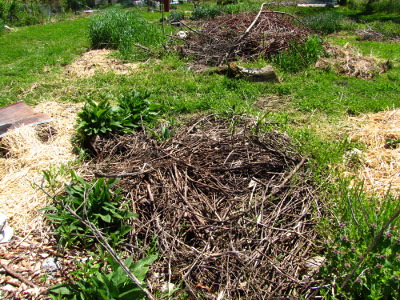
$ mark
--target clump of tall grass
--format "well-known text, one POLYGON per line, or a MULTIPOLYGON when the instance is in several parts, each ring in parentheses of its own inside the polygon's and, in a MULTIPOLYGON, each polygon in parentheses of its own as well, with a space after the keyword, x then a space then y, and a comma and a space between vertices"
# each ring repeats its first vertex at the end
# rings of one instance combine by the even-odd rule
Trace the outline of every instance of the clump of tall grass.
POLYGON ((213 5, 199 5, 194 8, 191 14, 190 19, 195 20, 207 19, 216 17, 222 14, 222 10, 219 6, 213 5))
POLYGON ((341 24, 343 21, 343 16, 339 14, 334 12, 330 11, 316 14, 308 15, 302 18, 302 21, 310 28, 320 33, 324 34, 328 34, 332 33, 341 29, 341 24))
POLYGON ((111 10, 94 18, 89 25, 89 37, 92 48, 107 48, 118 49, 124 57, 128 57, 132 55, 136 57, 142 57, 146 54, 143 52, 149 52, 149 49, 154 49, 160 47, 167 37, 163 34, 162 29, 159 25, 148 23, 138 11, 133 11, 111 10))
POLYGON ((276 65, 282 70, 286 72, 297 72, 302 70, 316 63, 319 57, 324 55, 325 53, 323 46, 322 41, 319 37, 315 36, 309 36, 306 41, 302 42, 292 42, 286 51, 280 53, 271 57, 271 61, 276 65))

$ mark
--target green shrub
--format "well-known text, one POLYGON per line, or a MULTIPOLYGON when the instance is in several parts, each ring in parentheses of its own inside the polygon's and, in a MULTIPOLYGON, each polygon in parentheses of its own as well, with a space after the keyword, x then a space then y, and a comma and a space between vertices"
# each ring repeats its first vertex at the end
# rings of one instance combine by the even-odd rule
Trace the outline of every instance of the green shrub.
POLYGON ((309 37, 306 41, 302 43, 296 42, 292 42, 287 50, 283 52, 271 57, 271 61, 284 71, 289 72, 297 72, 301 70, 305 69, 311 65, 315 64, 320 56, 324 55, 324 51, 322 41, 319 37, 313 36, 315 37, 309 37))
POLYGON ((310 28, 320 33, 328 34, 332 33, 341 29, 341 24, 343 20, 343 16, 339 14, 334 12, 329 11, 321 13, 305 16, 301 20, 310 28))
POLYGON ((221 9, 217 6, 213 5, 199 5, 194 8, 191 14, 190 19, 193 20, 199 20, 203 19, 214 18, 217 16, 221 15, 222 13, 221 9))
MULTIPOLYGON (((130 231, 131 227, 124 224, 123 220, 137 216, 130 212, 128 204, 123 202, 123 197, 120 193, 122 189, 113 189, 118 180, 114 178, 107 180, 103 178, 93 180, 92 182, 88 182, 71 171, 72 182, 65 187, 65 193, 56 197, 54 206, 47 207, 42 210, 46 211, 45 217, 50 220, 55 224, 55 231, 59 236, 61 245, 67 246, 75 244, 80 244, 84 246, 90 245, 94 240, 91 230, 71 213, 64 208, 69 207, 78 215, 85 220, 89 221, 108 237, 113 245, 120 243, 125 235, 130 231)), ((53 174, 48 171, 44 171, 44 179, 51 185, 53 174)))
POLYGON ((148 23, 141 15, 138 11, 133 11, 111 10, 92 19, 92 20, 89 26, 89 37, 92 48, 107 48, 118 49, 124 57, 127 57, 133 55, 141 59, 150 53, 142 47, 134 47, 136 43, 149 48, 159 48, 166 39, 166 36, 164 35, 160 26, 148 23))
MULTIPOLYGON (((146 299, 145 295, 139 287, 128 277, 119 264, 118 264, 109 256, 105 262, 100 262, 95 258, 90 260, 85 263, 80 263, 80 268, 72 272, 71 277, 75 278, 75 283, 61 284, 48 288, 53 299, 58 299, 62 297, 66 299, 92 300, 97 299, 146 299)), ((157 261, 158 255, 152 254, 134 263, 131 256, 124 261, 125 266, 131 271, 140 282, 144 282, 147 273, 149 269, 149 265, 157 261)))

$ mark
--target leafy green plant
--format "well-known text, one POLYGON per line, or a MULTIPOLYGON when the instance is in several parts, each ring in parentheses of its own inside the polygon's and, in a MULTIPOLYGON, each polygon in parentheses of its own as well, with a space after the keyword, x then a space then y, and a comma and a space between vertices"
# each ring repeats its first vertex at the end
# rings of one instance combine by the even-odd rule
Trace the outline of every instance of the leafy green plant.
POLYGON ((334 12, 330 11, 316 14, 308 15, 302 18, 302 20, 307 26, 316 31, 320 33, 327 34, 332 33, 341 29, 341 24, 343 20, 343 16, 339 14, 334 12))
POLYGON ((148 23, 138 11, 131 10, 127 11, 117 10, 110 10, 105 13, 93 18, 89 26, 89 35, 90 43, 93 48, 107 48, 118 49, 125 58, 131 57, 140 58, 147 57, 149 54, 149 49, 154 48, 161 47, 162 43, 166 40, 166 35, 164 35, 161 27, 157 25, 148 23), (136 45, 140 43, 140 47, 136 45))
MULTIPOLYGON (((96 256, 85 263, 80 263, 80 267, 71 274, 75 279, 73 283, 56 285, 48 289, 53 299, 58 299, 61 297, 64 299, 74 299, 87 300, 91 299, 95 300, 100 299, 146 299, 145 295, 139 287, 134 283, 130 279, 119 264, 114 261, 110 256, 105 263, 100 262, 96 256)), ((146 257, 136 262, 132 262, 132 257, 127 258, 124 262, 125 266, 143 283, 149 269, 149 265, 155 262, 158 257, 157 253, 146 257)))
MULTIPOLYGON (((81 177, 71 171, 72 182, 65 186, 65 193, 61 195, 55 196, 55 201, 54 206, 44 207, 45 217, 54 223, 55 227, 55 231, 59 236, 60 240, 60 244, 67 246, 74 244, 90 245, 94 240, 90 230, 78 219, 64 207, 68 207, 74 211, 81 218, 90 222, 109 237, 111 241, 114 245, 122 241, 123 237, 130 231, 131 227, 124 224, 124 220, 137 216, 130 212, 127 203, 123 202, 123 197, 121 194, 121 189, 113 189, 118 180, 114 178, 107 180, 103 178, 96 179, 91 182, 87 182, 81 177)), ((53 174, 48 171, 44 171, 44 179, 51 185, 53 181, 53 174)))
POLYGON ((111 133, 118 134, 122 132, 130 132, 133 125, 127 120, 119 107, 111 105, 108 100, 103 100, 98 103, 96 103, 88 99, 87 102, 80 113, 78 113, 78 122, 76 138, 76 142, 77 142, 86 148, 90 147, 91 140, 98 135, 101 136, 105 136, 111 133))
POLYGON ((159 107, 151 102, 149 98, 151 94, 147 91, 141 91, 132 90, 125 93, 118 101, 121 113, 124 115, 124 119, 128 120, 130 124, 134 127, 139 127, 143 125, 151 126, 153 122, 156 121, 159 114, 159 107))
POLYGON ((214 18, 217 16, 221 15, 222 13, 221 9, 217 6, 213 5, 199 5, 194 8, 191 14, 190 19, 193 20, 198 20, 210 18, 214 18))
POLYGON ((147 91, 140 91, 132 90, 123 94, 118 100, 118 105, 112 106, 107 100, 103 100, 98 103, 93 102, 89 99, 86 104, 78 115, 78 119, 77 132, 75 137, 75 141, 77 145, 82 147, 87 150, 93 149, 91 143, 96 136, 101 136, 106 137, 112 134, 132 133, 134 129, 139 130, 144 126, 151 126, 156 122, 160 112, 160 106, 153 104, 149 101, 150 93, 147 91))
POLYGON ((321 39, 315 35, 314 37, 310 37, 305 41, 301 43, 296 42, 292 42, 287 50, 283 52, 271 57, 271 61, 277 65, 281 69, 287 72, 297 72, 306 68, 313 64, 315 64, 319 57, 323 55, 324 51, 321 39))

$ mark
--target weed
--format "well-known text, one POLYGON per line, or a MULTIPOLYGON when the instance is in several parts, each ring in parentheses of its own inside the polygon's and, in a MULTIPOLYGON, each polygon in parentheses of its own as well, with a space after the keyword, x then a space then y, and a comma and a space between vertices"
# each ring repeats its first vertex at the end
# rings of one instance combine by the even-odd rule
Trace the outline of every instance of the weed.
POLYGON ((315 64, 318 58, 324 54, 324 52, 321 39, 315 36, 313 37, 309 37, 305 42, 301 43, 296 42, 292 42, 289 47, 286 51, 273 56, 272 55, 271 61, 277 65, 281 69, 287 72, 297 72, 301 70, 305 69, 311 65, 315 64))
MULTIPOLYGON (((139 287, 134 283, 130 279, 120 265, 118 264, 109 256, 104 263, 98 260, 98 256, 96 253, 90 260, 84 263, 80 263, 80 267, 70 274, 76 279, 74 283, 56 285, 48 289, 53 299, 58 299, 60 298, 85 300, 94 299, 145 299, 145 295, 139 287)), ((132 257, 127 258, 124 262, 125 266, 131 271, 140 282, 144 282, 147 273, 149 269, 149 265, 156 261, 158 257, 157 253, 146 257, 136 262, 132 262, 132 257)))
POLYGON ((174 133, 174 130, 167 126, 163 125, 157 130, 148 129, 153 137, 155 139, 160 142, 166 141, 167 140, 173 137, 174 133))
POLYGON ((342 198, 335 210, 335 214, 339 220, 339 224, 334 230, 333 239, 326 243, 327 255, 327 264, 321 268, 320 276, 329 281, 330 288, 320 290, 327 299, 334 299, 332 292, 337 296, 348 299, 398 299, 400 295, 400 258, 399 254, 400 246, 399 223, 396 219, 384 233, 382 237, 376 239, 383 226, 395 211, 399 209, 397 202, 388 194, 381 205, 377 205, 377 199, 367 197, 363 191, 362 185, 349 189, 344 180, 341 187, 342 198), (365 260, 356 270, 348 284, 342 288, 344 282, 351 271, 365 255, 365 260), (368 254, 366 251, 374 239, 376 243, 368 254))
MULTIPOLYGON (((54 206, 47 207, 41 210, 46 211, 45 217, 50 220, 55 224, 55 231, 59 236, 59 241, 61 245, 68 246, 75 244, 80 244, 86 247, 94 242, 90 229, 85 226, 82 222, 66 210, 64 207, 69 207, 74 211, 83 219, 88 220, 109 237, 114 246, 123 241, 123 237, 130 231, 131 226, 125 225, 123 221, 129 218, 136 217, 136 215, 130 212, 126 203, 123 202, 123 197, 120 193, 121 189, 113 189, 118 180, 113 178, 108 180, 102 178, 87 182, 81 177, 71 171, 72 182, 65 186, 65 194, 56 196, 54 206)), ((51 172, 44 171, 44 179, 51 185, 54 180, 51 172)))
POLYGON ((213 5, 199 5, 194 8, 191 14, 190 19, 193 20, 199 20, 203 19, 214 18, 217 16, 221 15, 222 13, 221 9, 217 6, 213 5))
POLYGON ((131 10, 127 11, 115 10, 110 10, 105 13, 93 18, 89 26, 89 35, 90 43, 93 48, 109 48, 118 49, 125 58, 129 57, 142 58, 146 57, 150 54, 148 48, 160 47, 166 39, 161 27, 147 22, 138 11, 131 10), (142 46, 134 48, 134 44, 139 44, 142 46))
POLYGON ((314 30, 320 33, 327 34, 328 34, 332 33, 341 29, 341 24, 343 20, 343 16, 337 13, 336 13, 330 11, 326 12, 317 14, 309 15, 302 18, 303 22, 309 27, 314 30))

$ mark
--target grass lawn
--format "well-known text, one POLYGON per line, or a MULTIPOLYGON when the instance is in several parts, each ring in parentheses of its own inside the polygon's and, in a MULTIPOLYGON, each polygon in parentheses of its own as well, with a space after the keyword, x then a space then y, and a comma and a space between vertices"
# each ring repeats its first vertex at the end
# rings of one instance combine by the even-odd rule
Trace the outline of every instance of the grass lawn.
POLYGON ((0 106, 20 100, 23 100, 29 103, 33 103, 33 100, 26 96, 26 91, 36 82, 41 84, 63 71, 61 67, 71 63, 72 60, 88 49, 87 27, 89 20, 88 18, 76 18, 78 19, 64 21, 45 25, 37 25, 19 28, 12 32, 0 36, 0 45, 1 49, 0 56, 0 106))

